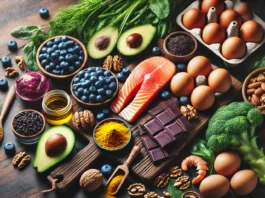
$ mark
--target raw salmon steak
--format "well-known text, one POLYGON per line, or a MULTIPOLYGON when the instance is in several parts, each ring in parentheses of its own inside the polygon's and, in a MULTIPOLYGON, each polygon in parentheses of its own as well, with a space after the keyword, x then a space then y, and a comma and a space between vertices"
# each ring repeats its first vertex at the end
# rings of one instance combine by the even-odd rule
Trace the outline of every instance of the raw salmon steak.
POLYGON ((122 88, 119 92, 118 95, 112 103, 111 106, 111 110, 115 113, 120 113, 119 115, 126 120, 132 123, 145 109, 153 100, 161 90, 169 81, 173 77, 176 72, 175 65, 167 59, 162 57, 152 57, 140 63, 133 71, 126 81, 122 88), (123 108, 132 100, 132 101, 124 110, 123 108))

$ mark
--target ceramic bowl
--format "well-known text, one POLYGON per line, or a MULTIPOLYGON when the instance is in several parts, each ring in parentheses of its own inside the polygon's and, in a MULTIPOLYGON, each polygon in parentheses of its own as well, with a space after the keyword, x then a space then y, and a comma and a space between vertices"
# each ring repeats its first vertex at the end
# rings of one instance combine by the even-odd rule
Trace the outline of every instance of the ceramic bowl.
POLYGON ((42 43, 42 45, 38 48, 36 58, 37 65, 40 71, 46 75, 52 78, 61 79, 65 79, 73 77, 76 74, 85 67, 88 59, 88 54, 86 48, 83 44, 82 42, 75 38, 70 36, 67 36, 69 39, 74 41, 79 44, 82 49, 84 53, 84 60, 81 66, 74 72, 69 74, 63 75, 56 75, 49 72, 44 69, 39 60, 39 58, 38 58, 42 49, 45 45, 48 42, 55 39, 55 38, 59 38, 65 35, 59 35, 61 36, 56 36, 48 39, 42 43))
POLYGON ((11 127, 14 134, 22 144, 29 145, 36 144, 39 140, 43 132, 44 132, 46 123, 45 120, 44 116, 39 112, 35 110, 31 109, 27 109, 22 111, 21 111, 15 115, 11 123, 11 127), (43 125, 41 130, 37 133, 34 135, 30 136, 26 136, 19 133, 15 130, 13 126, 14 126, 14 118, 19 114, 24 112, 33 112, 37 114, 41 117, 43 121, 43 125))
POLYGON ((174 62, 186 62, 193 58, 195 56, 195 52, 196 52, 198 47, 198 43, 196 39, 189 33, 182 31, 178 31, 170 34, 165 38, 163 45, 163 51, 165 55, 165 57, 174 62), (170 38, 177 35, 184 35, 189 37, 193 40, 195 45, 193 51, 189 54, 181 56, 182 55, 176 55, 169 52, 167 48, 167 44, 170 38))
POLYGON ((93 138, 98 147, 99 147, 104 150, 109 151, 117 151, 121 150, 126 147, 129 143, 131 139, 131 134, 132 132, 130 127, 128 123, 121 119, 117 118, 107 118, 109 119, 105 119, 98 123, 95 127, 93 133, 93 138), (95 137, 95 132, 98 127, 105 122, 107 122, 108 121, 114 121, 123 123, 129 130, 129 136, 130 136, 127 143, 123 146, 123 147, 112 150, 102 147, 96 140, 95 137))
MULTIPOLYGON (((115 79, 117 86, 115 91, 112 97, 103 102, 99 103, 92 103, 84 102, 77 97, 76 97, 72 88, 72 87, 74 83, 74 79, 77 77, 78 73, 74 76, 71 82, 70 88, 71 94, 77 102, 78 102, 84 106, 92 108, 94 108, 107 105, 108 104, 115 98, 118 92, 119 82, 117 78, 114 74, 114 73, 111 72, 111 73, 115 78, 115 79)), ((84 71, 88 70, 86 69, 82 70, 84 71)), ((102 70, 104 70, 103 68, 102 70)))

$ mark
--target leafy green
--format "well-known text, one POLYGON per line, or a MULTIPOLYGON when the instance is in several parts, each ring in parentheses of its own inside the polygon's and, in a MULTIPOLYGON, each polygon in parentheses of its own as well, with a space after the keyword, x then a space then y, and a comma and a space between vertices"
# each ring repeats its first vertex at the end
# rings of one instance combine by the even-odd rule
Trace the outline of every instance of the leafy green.
POLYGON ((35 26, 22 26, 20 27, 19 27, 13 30, 11 33, 12 36, 19 39, 28 40, 32 38, 40 29, 39 27, 35 26))
POLYGON ((183 190, 183 191, 175 187, 174 188, 175 179, 170 179, 167 190, 169 192, 173 198, 180 198, 184 192, 189 191, 191 187, 187 188, 189 189, 183 190))
POLYGON ((164 19, 168 17, 170 12, 170 4, 168 0, 149 0, 149 7, 152 11, 155 15, 156 13, 157 18, 162 19, 164 19))
POLYGON ((25 64, 30 71, 38 71, 38 69, 36 61, 37 48, 35 46, 33 42, 28 43, 26 46, 25 46, 23 51, 24 53, 23 57, 25 62, 25 64))
POLYGON ((209 175, 211 175, 213 170, 215 156, 214 152, 210 149, 205 140, 199 139, 195 141, 192 146, 191 151, 192 154, 203 158, 207 163, 209 171, 209 175))

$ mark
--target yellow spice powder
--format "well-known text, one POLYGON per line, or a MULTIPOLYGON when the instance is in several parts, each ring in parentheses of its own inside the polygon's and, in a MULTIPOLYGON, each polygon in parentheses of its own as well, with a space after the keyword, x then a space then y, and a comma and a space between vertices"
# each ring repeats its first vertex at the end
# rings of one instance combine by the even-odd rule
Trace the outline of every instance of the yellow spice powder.
POLYGON ((120 185, 124 178, 124 175, 116 175, 116 177, 115 175, 109 183, 107 187, 107 193, 111 195, 115 193, 120 185))

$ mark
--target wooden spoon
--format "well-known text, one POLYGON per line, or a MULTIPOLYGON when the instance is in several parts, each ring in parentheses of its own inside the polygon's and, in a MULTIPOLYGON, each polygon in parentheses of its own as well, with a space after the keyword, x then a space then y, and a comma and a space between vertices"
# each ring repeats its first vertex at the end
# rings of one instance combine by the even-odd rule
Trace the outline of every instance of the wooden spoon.
POLYGON ((107 182, 107 186, 114 177, 115 176, 119 174, 124 176, 123 179, 119 185, 116 191, 113 193, 111 194, 113 195, 117 194, 117 193, 121 187, 129 173, 129 167, 133 161, 139 153, 140 151, 140 147, 136 145, 137 146, 134 146, 129 156, 123 165, 119 165, 115 170, 107 182))
POLYGON ((2 126, 3 120, 8 111, 9 107, 10 107, 15 96, 15 91, 14 86, 11 86, 9 89, 9 91, 6 98, 4 103, 3 106, 0 116, 0 143, 3 137, 3 124, 2 126))

